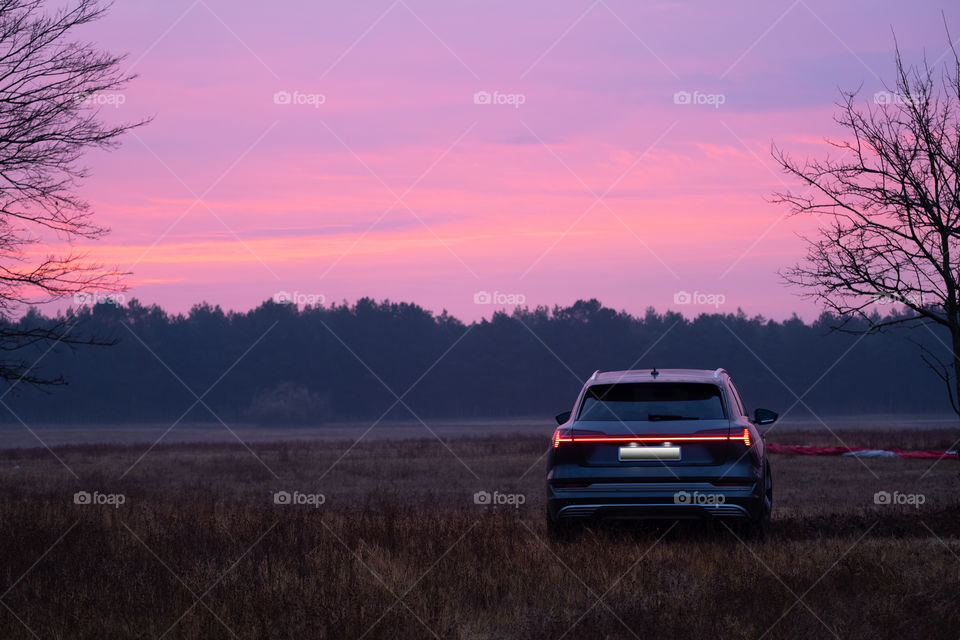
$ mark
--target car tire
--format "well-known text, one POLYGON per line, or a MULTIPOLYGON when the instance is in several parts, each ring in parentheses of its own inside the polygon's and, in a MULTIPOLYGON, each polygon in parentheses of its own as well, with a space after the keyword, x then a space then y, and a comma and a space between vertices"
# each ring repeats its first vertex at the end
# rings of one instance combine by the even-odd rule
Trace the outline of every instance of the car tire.
POLYGON ((761 541, 765 539, 768 533, 770 524, 773 500, 773 480, 771 470, 767 461, 764 466, 764 489, 760 513, 758 517, 750 519, 746 527, 745 533, 748 538, 752 540, 761 541))

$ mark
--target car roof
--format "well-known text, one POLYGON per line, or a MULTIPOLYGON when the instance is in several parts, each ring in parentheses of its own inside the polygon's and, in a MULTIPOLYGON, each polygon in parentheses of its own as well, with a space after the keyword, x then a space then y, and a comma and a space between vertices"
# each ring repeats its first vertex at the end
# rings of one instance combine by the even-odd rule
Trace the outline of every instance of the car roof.
POLYGON ((714 370, 700 369, 641 369, 601 372, 596 371, 587 383, 592 384, 606 384, 624 382, 685 382, 718 383, 726 373, 723 368, 714 370), (652 375, 655 370, 657 375, 652 375))

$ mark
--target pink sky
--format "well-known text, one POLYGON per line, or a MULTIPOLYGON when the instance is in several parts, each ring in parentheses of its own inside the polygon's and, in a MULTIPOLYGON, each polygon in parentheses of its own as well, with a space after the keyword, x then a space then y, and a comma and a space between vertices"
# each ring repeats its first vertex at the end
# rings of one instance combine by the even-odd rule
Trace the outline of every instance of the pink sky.
POLYGON ((93 174, 82 190, 112 234, 84 247, 96 260, 133 271, 127 295, 179 312, 202 300, 242 311, 284 290, 351 302, 362 296, 410 301, 469 320, 489 315, 497 305, 473 303, 477 291, 519 294, 529 306, 563 304, 590 297, 637 314, 649 306, 692 314, 716 307, 674 304, 679 291, 722 295, 720 310, 813 318, 818 310, 779 282, 776 270, 799 260, 804 249, 796 234, 813 228, 765 199, 784 184, 768 152, 772 140, 800 156, 825 153, 821 137, 838 133, 831 122, 839 88, 862 88, 865 106, 892 71, 892 24, 907 59, 938 59, 947 47, 940 10, 960 34, 960 10, 954 5, 889 2, 662 2, 603 1, 284 3, 202 0, 116 4, 108 16, 82 34, 113 52, 129 52, 127 66, 140 75, 123 95, 123 104, 101 110, 108 119, 156 118, 127 137, 119 150, 87 157, 93 174), (674 104, 676 92, 716 95, 723 104, 674 104), (475 104, 474 94, 506 94, 505 104, 475 104), (306 104, 276 104, 279 91, 299 94, 306 104))

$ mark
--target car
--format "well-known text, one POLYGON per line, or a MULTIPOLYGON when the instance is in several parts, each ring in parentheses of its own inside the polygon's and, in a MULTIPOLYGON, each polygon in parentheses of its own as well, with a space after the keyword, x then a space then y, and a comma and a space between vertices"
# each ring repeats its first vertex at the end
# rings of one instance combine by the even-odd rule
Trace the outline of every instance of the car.
POLYGON ((612 519, 716 519, 729 522, 748 537, 763 538, 768 529, 773 503, 773 480, 763 435, 757 427, 775 423, 779 414, 759 407, 750 418, 730 375, 722 368, 714 370, 658 369, 595 372, 583 386, 572 410, 559 414, 548 455, 546 479, 548 531, 555 537, 567 537, 579 522, 612 519))

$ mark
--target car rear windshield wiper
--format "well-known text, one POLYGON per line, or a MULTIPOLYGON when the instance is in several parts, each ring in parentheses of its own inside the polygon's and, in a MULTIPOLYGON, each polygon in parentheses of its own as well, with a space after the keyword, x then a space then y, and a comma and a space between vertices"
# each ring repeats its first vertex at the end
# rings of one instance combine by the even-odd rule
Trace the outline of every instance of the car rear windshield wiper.
POLYGON ((698 417, 688 417, 676 415, 654 414, 648 414, 648 421, 676 420, 698 420, 698 417))

